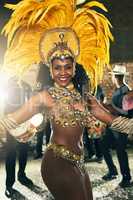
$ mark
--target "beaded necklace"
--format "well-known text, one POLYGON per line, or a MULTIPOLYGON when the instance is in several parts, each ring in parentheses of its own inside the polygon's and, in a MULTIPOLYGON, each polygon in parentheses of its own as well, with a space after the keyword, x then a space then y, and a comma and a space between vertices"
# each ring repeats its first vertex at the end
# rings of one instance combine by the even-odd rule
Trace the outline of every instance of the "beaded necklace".
POLYGON ((52 87, 48 89, 49 94, 50 94, 55 101, 55 105, 54 108, 49 111, 48 115, 50 115, 47 117, 55 121, 55 123, 60 125, 63 127, 74 127, 78 124, 83 125, 83 119, 86 115, 86 112, 84 112, 74 109, 74 107, 73 105, 77 103, 81 103, 82 105, 82 98, 79 92, 78 93, 71 82, 67 87, 61 87, 56 84, 52 87))

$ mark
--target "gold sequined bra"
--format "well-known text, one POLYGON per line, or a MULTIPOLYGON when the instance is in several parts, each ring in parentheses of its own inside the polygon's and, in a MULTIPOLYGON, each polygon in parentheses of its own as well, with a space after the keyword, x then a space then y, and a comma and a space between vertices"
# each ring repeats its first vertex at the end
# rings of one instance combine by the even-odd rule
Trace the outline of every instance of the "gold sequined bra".
POLYGON ((87 111, 89 110, 84 109, 84 111, 79 111, 81 110, 74 109, 74 104, 78 103, 82 104, 82 98, 80 94, 74 88, 73 84, 72 84, 68 86, 70 87, 63 88, 56 85, 55 86, 48 89, 49 94, 50 94, 55 101, 55 105, 53 109, 52 107, 52 110, 48 111, 47 116, 50 120, 54 120, 55 123, 60 125, 63 127, 74 127, 78 124, 84 127, 87 121, 87 117, 91 114, 87 111))

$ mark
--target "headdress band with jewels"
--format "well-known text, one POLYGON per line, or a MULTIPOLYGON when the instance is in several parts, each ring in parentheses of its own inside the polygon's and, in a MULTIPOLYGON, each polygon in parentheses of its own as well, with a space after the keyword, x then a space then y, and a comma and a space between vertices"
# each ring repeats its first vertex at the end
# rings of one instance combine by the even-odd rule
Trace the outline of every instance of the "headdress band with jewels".
POLYGON ((40 54, 42 58, 42 59, 46 64, 50 64, 51 60, 56 57, 57 58, 61 58, 61 59, 69 57, 72 57, 75 61, 75 56, 76 58, 79 54, 79 40, 75 32, 70 28, 55 28, 50 30, 49 30, 44 33, 40 41, 40 54))

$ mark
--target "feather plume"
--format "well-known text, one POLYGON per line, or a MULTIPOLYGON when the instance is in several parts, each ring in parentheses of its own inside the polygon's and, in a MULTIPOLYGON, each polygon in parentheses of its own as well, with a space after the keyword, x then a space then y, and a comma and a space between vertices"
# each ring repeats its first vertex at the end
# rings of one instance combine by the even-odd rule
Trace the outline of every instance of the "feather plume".
POLYGON ((110 40, 113 40, 113 37, 110 31, 111 25, 107 18, 102 14, 96 11, 95 11, 94 7, 97 7, 107 12, 107 10, 102 3, 96 1, 92 1, 88 3, 84 4, 78 8, 76 8, 76 0, 44 0, 40 1, 36 0, 23 0, 15 5, 10 4, 6 4, 5 7, 12 10, 13 12, 8 22, 5 26, 2 31, 8 39, 8 45, 4 61, 4 68, 11 71, 18 76, 21 77, 25 71, 29 69, 32 64, 41 62, 41 58, 39 54, 39 42, 44 32, 52 28, 61 27, 68 27, 74 30, 79 38, 80 44, 80 54, 77 59, 78 63, 83 65, 83 66, 91 80, 91 84, 93 88, 96 87, 103 74, 104 67, 108 66, 109 62, 109 54, 110 40))

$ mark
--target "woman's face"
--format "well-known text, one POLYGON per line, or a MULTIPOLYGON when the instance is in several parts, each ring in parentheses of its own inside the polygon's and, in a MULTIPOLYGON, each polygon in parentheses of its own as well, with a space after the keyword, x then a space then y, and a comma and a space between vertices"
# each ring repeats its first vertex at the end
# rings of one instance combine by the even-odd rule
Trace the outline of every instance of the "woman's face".
POLYGON ((64 87, 65 87, 70 83, 73 76, 73 70, 74 64, 71 58, 66 58, 62 60, 57 58, 55 58, 52 62, 52 75, 54 80, 59 86, 64 87))

